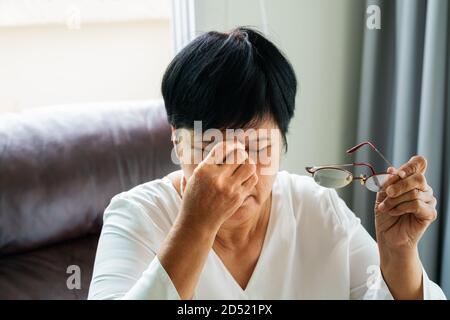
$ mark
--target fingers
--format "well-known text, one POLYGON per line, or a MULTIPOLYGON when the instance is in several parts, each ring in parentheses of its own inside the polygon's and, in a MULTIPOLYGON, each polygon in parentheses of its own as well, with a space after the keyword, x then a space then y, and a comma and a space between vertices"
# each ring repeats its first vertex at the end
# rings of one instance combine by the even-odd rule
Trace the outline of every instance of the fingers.
POLYGON ((247 193, 255 187, 258 181, 258 177, 256 174, 252 174, 242 185, 242 191, 247 193))
POLYGON ((395 176, 397 179, 398 181, 401 177, 398 174, 398 169, 394 167, 388 167, 387 172, 388 173, 395 176))
POLYGON ((427 203, 422 200, 415 200, 401 203, 397 206, 388 212, 392 216, 400 216, 409 213, 414 214, 418 218, 422 220, 433 221, 437 218, 437 212, 435 208, 436 199, 434 199, 429 203, 427 203))
POLYGON ((383 185, 380 191, 378 193, 377 191, 376 199, 376 203, 375 201, 376 207, 387 197, 386 191, 386 188, 400 180, 400 178, 397 174, 397 169, 393 167, 389 167, 387 170, 387 173, 392 174, 383 185))
POLYGON ((433 190, 427 183, 424 173, 427 167, 427 160, 422 156, 414 156, 405 164, 398 169, 391 167, 388 168, 387 172, 396 176, 389 179, 377 196, 376 209, 380 212, 385 212, 392 216, 400 216, 408 213, 413 214, 417 218, 422 220, 431 221, 435 220, 437 216, 436 205, 437 200, 433 195, 433 190))
POLYGON ((387 180, 383 187, 385 189, 390 185, 395 184, 398 180, 406 178, 417 173, 424 174, 426 170, 427 166, 427 161, 425 157, 418 155, 411 157, 409 161, 403 165, 398 169, 391 167, 387 168, 387 173, 394 175, 394 176, 387 180))
POLYGON ((237 168, 232 176, 232 177, 236 182, 241 184, 248 180, 252 175, 256 175, 256 166, 253 162, 245 161, 247 162, 241 165, 237 168))
POLYGON ((398 176, 398 171, 397 169, 393 167, 389 167, 387 170, 387 174, 388 172, 391 176, 385 181, 381 187, 381 190, 385 190, 391 185, 402 179, 398 176))
POLYGON ((413 175, 417 173, 421 173, 421 174, 425 173, 427 166, 427 161, 425 157, 418 155, 416 155, 411 158, 408 162, 400 167, 398 171, 398 175, 402 178, 404 178, 413 175))
POLYGON ((427 161, 425 157, 418 155, 414 155, 416 156, 411 157, 409 161, 401 166, 399 169, 397 169, 393 167, 389 167, 387 170, 388 173, 395 174, 403 178, 407 177, 416 173, 425 173, 427 166, 427 161))
POLYGON ((431 187, 428 191, 424 192, 420 191, 416 189, 411 190, 395 198, 386 197, 378 206, 378 208, 381 212, 385 212, 390 210, 403 203, 410 201, 417 200, 421 200, 427 203, 432 202, 434 198, 431 187))
POLYGON ((242 144, 238 143, 239 144, 232 144, 227 148, 232 149, 226 151, 227 156, 226 157, 224 164, 218 164, 226 170, 228 170, 231 175, 234 175, 235 171, 239 168, 246 162, 248 162, 249 158, 249 156, 245 149, 245 148, 242 144))
POLYGON ((250 159, 243 144, 239 142, 226 141, 217 143, 211 150, 202 162, 196 167, 195 172, 206 171, 210 174, 215 177, 219 184, 226 185, 233 190, 240 190, 242 186, 247 186, 253 188, 255 181, 257 182, 256 166, 252 159, 250 159))
POLYGON ((382 190, 378 192, 377 191, 375 203, 375 207, 377 210, 378 205, 384 201, 387 197, 386 191, 382 190))
POLYGON ((390 185, 385 189, 387 196, 391 198, 395 198, 414 189, 418 189, 421 191, 427 191, 428 187, 426 179, 424 175, 420 173, 416 173, 404 179, 402 179, 390 185))
POLYGON ((225 164, 229 165, 224 168, 232 172, 249 157, 245 150, 245 146, 239 142, 223 141, 225 142, 220 142, 215 145, 199 165, 200 166, 211 165, 216 166, 225 164))
POLYGON ((212 165, 216 164, 216 149, 219 144, 218 144, 214 146, 202 161, 198 164, 197 169, 204 167, 208 165, 212 165))

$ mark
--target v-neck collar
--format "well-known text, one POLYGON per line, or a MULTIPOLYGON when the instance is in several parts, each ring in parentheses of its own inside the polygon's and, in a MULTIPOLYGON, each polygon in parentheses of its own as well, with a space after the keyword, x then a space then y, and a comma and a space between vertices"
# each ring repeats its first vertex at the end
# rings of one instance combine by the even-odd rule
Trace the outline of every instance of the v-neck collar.
MULTIPOLYGON (((262 265, 268 250, 267 248, 272 237, 270 235, 274 233, 274 228, 279 224, 274 221, 278 219, 274 216, 277 214, 278 208, 274 209, 278 202, 279 192, 277 186, 279 178, 279 173, 277 173, 272 187, 271 198, 271 205, 269 219, 260 254, 255 267, 252 273, 245 289, 242 288, 216 253, 211 247, 209 255, 213 263, 221 269, 223 275, 229 280, 229 284, 233 287, 244 297, 249 298, 252 294, 252 288, 257 278, 261 272, 262 265)), ((174 199, 178 206, 181 206, 182 199, 171 180, 166 175, 162 180, 167 182, 175 193, 174 199)), ((208 261, 206 261, 204 268, 208 268, 208 261)))
POLYGON ((254 282, 256 281, 255 278, 257 278, 263 263, 262 261, 267 253, 267 247, 270 240, 270 235, 272 232, 274 217, 274 203, 276 202, 274 198, 276 196, 273 191, 271 194, 271 205, 269 214, 269 218, 260 254, 257 261, 249 280, 245 288, 246 289, 242 288, 225 265, 213 248, 211 248, 210 253, 215 261, 216 265, 220 267, 225 275, 227 277, 234 287, 236 287, 241 294, 248 296, 251 292, 252 287, 254 282))

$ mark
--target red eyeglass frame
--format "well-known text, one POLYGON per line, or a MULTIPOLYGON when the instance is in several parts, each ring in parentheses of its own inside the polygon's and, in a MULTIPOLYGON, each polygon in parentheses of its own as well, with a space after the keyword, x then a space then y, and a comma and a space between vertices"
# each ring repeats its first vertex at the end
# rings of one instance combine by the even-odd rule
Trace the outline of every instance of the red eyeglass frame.
MULTIPOLYGON (((348 164, 327 165, 317 166, 313 166, 305 167, 306 171, 314 176, 315 172, 321 169, 332 169, 341 170, 349 173, 352 177, 352 182, 355 180, 360 180, 361 185, 364 185, 367 180, 372 177, 382 174, 387 174, 385 173, 376 173, 375 170, 371 164, 364 162, 355 162, 348 164), (347 170, 338 167, 350 167, 350 166, 354 167, 355 166, 364 166, 370 169, 372 175, 368 176, 362 174, 358 177, 355 177, 352 173, 347 170)), ((389 166, 393 166, 380 151, 376 148, 374 144, 369 141, 364 141, 351 148, 345 151, 347 154, 351 154, 355 152, 365 145, 367 145, 371 147, 389 166)))

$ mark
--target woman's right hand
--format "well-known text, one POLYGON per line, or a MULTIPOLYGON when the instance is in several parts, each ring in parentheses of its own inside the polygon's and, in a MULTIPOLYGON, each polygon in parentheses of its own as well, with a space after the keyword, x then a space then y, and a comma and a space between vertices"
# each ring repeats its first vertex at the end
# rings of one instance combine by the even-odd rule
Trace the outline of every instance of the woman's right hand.
POLYGON ((159 260, 169 276, 182 299, 191 299, 193 295, 207 256, 214 242, 217 232, 224 221, 234 214, 249 195, 257 182, 256 167, 249 158, 242 143, 218 143, 197 167, 187 181, 180 212, 158 253, 159 260), (225 162, 232 156, 236 160, 232 163, 225 162))
POLYGON ((187 218, 190 224, 196 224, 206 227, 210 230, 218 230, 223 223, 238 210, 245 200, 251 193, 258 180, 256 172, 256 165, 252 162, 247 153, 244 146, 239 142, 221 142, 216 144, 202 162, 194 169, 193 173, 186 183, 181 210, 180 214, 187 218))

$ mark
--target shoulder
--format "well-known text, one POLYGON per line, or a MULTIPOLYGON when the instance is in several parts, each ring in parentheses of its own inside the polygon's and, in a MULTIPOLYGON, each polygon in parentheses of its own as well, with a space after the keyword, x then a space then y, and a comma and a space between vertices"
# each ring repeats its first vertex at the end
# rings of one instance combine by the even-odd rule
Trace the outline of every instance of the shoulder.
POLYGON ((283 201, 288 202, 297 223, 301 221, 303 225, 312 226, 312 224, 325 228, 347 232, 352 230, 361 222, 348 207, 344 201, 337 193, 336 190, 322 187, 315 183, 312 177, 293 174, 283 171, 279 172, 276 180, 277 186, 281 190, 283 201))
POLYGON ((166 177, 155 180, 138 185, 127 191, 122 192, 114 196, 105 210, 103 218, 104 224, 111 223, 118 223, 135 231, 144 228, 156 228, 165 233, 169 231, 177 215, 180 200, 179 196, 170 179, 166 177))

